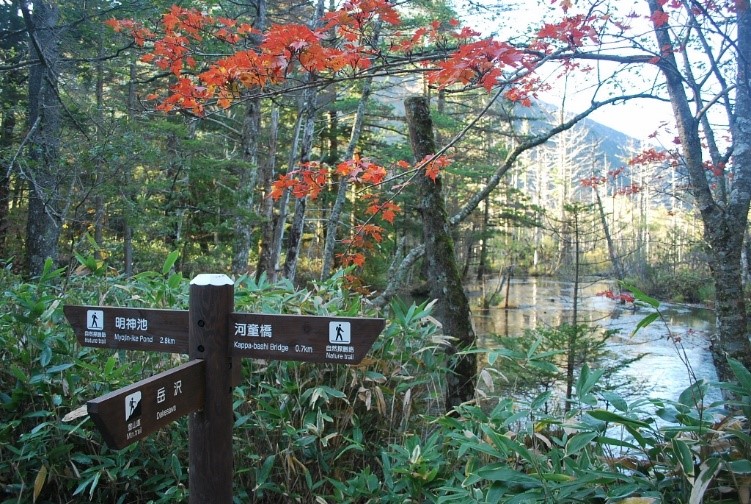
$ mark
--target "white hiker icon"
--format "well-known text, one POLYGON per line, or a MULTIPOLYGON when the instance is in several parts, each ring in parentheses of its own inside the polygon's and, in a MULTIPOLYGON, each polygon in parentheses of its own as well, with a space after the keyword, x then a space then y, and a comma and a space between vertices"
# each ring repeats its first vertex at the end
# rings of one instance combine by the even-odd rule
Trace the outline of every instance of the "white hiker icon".
POLYGON ((338 321, 331 321, 329 324, 329 343, 334 344, 339 344, 348 345, 351 343, 350 322, 338 321))
POLYGON ((103 331, 104 315, 103 310, 87 310, 87 330, 103 331))
POLYGON ((131 420, 132 418, 140 416, 141 412, 141 404, 142 394, 140 390, 138 390, 130 394, 125 397, 125 421, 127 422, 131 420))

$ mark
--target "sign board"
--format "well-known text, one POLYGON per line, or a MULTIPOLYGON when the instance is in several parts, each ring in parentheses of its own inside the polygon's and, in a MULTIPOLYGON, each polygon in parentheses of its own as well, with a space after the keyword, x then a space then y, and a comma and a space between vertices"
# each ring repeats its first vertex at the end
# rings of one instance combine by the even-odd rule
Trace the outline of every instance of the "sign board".
POLYGON ((121 349, 156 351, 188 354, 188 310, 165 310, 130 308, 66 305, 63 312, 74 330, 77 340, 82 346, 121 349))
POLYGON ((204 406, 205 384, 205 362, 201 360, 193 360, 179 366, 87 402, 88 412, 109 447, 115 449, 122 449, 177 419, 204 406))
POLYGON ((356 364, 360 363, 385 325, 385 319, 234 313, 234 283, 225 275, 199 275, 190 282, 190 310, 163 310, 93 306, 64 306, 64 312, 81 346, 189 354, 194 359, 179 366, 87 402, 87 410, 108 446, 115 449, 124 448, 188 413, 199 411, 189 418, 190 504, 207 502, 232 503, 232 437, 233 415, 231 390, 241 379, 239 359, 245 357, 264 359, 356 364))
POLYGON ((373 343, 385 326, 385 320, 378 318, 352 318, 311 316, 239 313, 231 313, 230 318, 230 353, 235 356, 274 360, 287 360, 325 363, 358 364, 365 356, 373 343))

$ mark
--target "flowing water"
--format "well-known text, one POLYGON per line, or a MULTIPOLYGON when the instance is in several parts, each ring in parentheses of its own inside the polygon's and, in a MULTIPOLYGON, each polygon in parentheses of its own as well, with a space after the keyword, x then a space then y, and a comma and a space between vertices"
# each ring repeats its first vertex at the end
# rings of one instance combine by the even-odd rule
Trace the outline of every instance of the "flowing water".
MULTIPOLYGON (((659 307, 665 322, 656 321, 631 335, 636 326, 653 310, 635 307, 630 303, 622 304, 597 294, 612 288, 612 283, 598 281, 580 283, 577 323, 582 324, 597 325, 605 329, 618 329, 618 334, 609 340, 607 348, 616 355, 626 357, 647 354, 642 359, 630 364, 619 376, 630 383, 644 383, 649 397, 676 400, 680 394, 691 382, 689 367, 697 379, 718 380, 709 347, 709 340, 714 330, 715 318, 713 312, 703 308, 664 304, 659 307), (674 344, 679 339, 680 345, 674 344)), ((496 339, 494 335, 522 335, 525 330, 543 327, 556 327, 565 322, 572 323, 573 297, 574 283, 544 278, 512 279, 508 293, 508 309, 504 308, 505 301, 487 310, 474 310, 474 319, 481 347, 494 348, 496 339)), ((485 285, 485 295, 495 290, 497 285, 491 282, 485 285)), ((470 292, 470 296, 483 295, 481 290, 470 292)), ((719 394, 715 392, 708 399, 719 400, 719 394)))

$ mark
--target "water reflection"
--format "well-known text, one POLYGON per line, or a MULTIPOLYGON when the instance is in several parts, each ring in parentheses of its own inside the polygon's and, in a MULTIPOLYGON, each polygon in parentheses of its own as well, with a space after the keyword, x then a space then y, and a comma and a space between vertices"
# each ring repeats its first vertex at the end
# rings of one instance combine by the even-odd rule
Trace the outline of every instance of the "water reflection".
MULTIPOLYGON (((630 304, 622 305, 597 294, 613 287, 610 283, 598 281, 581 283, 578 309, 578 322, 620 331, 608 344, 608 350, 626 358, 643 353, 645 357, 631 364, 621 372, 621 378, 629 383, 644 382, 649 385, 648 396, 657 398, 674 399, 691 383, 690 372, 699 378, 716 381, 717 377, 709 348, 709 339, 714 329, 714 313, 707 309, 670 305, 661 306, 665 323, 655 322, 630 336, 637 325, 650 311, 646 309, 633 309, 630 304), (673 339, 680 340, 682 347, 676 347, 673 339)), ((574 283, 542 278, 512 279, 509 290, 508 309, 504 309, 504 304, 485 310, 474 309, 475 326, 482 346, 492 348, 498 344, 494 335, 517 336, 523 334, 525 330, 546 327, 556 327, 565 322, 572 323, 574 283)), ((479 286, 469 294, 482 295, 483 286, 479 286)), ((487 285, 483 288, 492 292, 497 286, 487 285)))

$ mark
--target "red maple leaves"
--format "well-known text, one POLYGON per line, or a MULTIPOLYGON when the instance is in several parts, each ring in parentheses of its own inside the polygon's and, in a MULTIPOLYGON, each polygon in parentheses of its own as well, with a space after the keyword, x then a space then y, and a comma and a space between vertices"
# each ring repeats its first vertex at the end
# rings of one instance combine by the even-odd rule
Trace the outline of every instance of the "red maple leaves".
MULTIPOLYGON (((340 264, 347 266, 352 265, 363 267, 366 259, 365 252, 373 250, 376 243, 382 242, 386 230, 380 225, 371 221, 376 218, 391 225, 401 210, 400 206, 389 199, 383 202, 377 194, 369 193, 360 195, 360 201, 365 203, 364 213, 367 217, 367 221, 356 226, 351 231, 350 237, 340 241, 347 246, 346 251, 336 255, 340 264)), ((279 176, 273 184, 269 196, 277 200, 287 191, 297 198, 310 197, 315 200, 332 181, 332 173, 327 165, 316 162, 310 162, 301 165, 287 174, 279 176)), ((346 179, 357 187, 373 188, 384 182, 389 172, 386 168, 375 163, 371 160, 357 154, 351 159, 338 164, 333 175, 346 179)), ((408 163, 400 162, 397 166, 408 167, 408 163)))
POLYGON ((329 171, 327 167, 317 162, 308 162, 298 166, 298 168, 284 175, 280 175, 272 185, 272 190, 269 196, 276 200, 279 199, 286 190, 290 190, 296 198, 303 198, 309 196, 313 199, 316 199, 329 180, 329 171))
MULTIPOLYGON (((128 31, 139 45, 151 49, 141 59, 186 80, 170 88, 169 94, 156 108, 166 111, 179 107, 201 115, 207 105, 227 108, 247 89, 261 89, 284 82, 291 74, 302 73, 334 77, 344 72, 358 72, 370 68, 373 58, 380 55, 379 50, 368 45, 367 29, 377 18, 396 27, 400 22, 399 14, 387 0, 353 0, 345 2, 339 9, 324 15, 321 28, 314 29, 302 24, 275 24, 262 34, 262 40, 248 49, 247 38, 260 35, 248 24, 176 6, 163 15, 159 34, 131 20, 108 19, 107 24, 117 31, 128 31), (202 72, 195 72, 199 61, 207 58, 197 46, 208 37, 226 43, 236 49, 231 55, 202 63, 207 67, 202 72), (332 31, 339 43, 330 43, 332 31)), ((478 33, 451 19, 448 30, 438 22, 415 30, 411 35, 404 36, 398 31, 391 45, 393 50, 408 53, 425 43, 445 42, 457 46, 446 59, 437 63, 437 68, 428 72, 428 81, 437 86, 477 85, 489 90, 501 83, 524 83, 523 77, 512 75, 516 69, 534 66, 534 56, 510 44, 490 39, 477 40, 478 33)), ((511 87, 506 94, 509 99, 528 104, 529 88, 511 87)))
POLYGON ((336 75, 344 70, 359 71, 369 68, 375 51, 366 45, 357 42, 364 38, 366 27, 377 17, 388 23, 397 24, 400 16, 386 0, 358 0, 344 3, 341 8, 324 16, 322 28, 314 29, 302 24, 277 24, 270 27, 263 35, 262 41, 251 49, 239 48, 252 35, 260 35, 248 24, 221 17, 215 17, 196 10, 174 6, 162 17, 160 29, 164 32, 159 34, 131 20, 109 19, 106 24, 116 30, 129 32, 139 46, 148 46, 151 50, 142 56, 142 60, 174 74, 181 83, 170 88, 170 93, 156 108, 166 111, 179 107, 201 115, 207 105, 214 104, 221 108, 229 107, 241 94, 244 89, 262 88, 283 82, 294 72, 336 75), (231 45, 235 50, 231 55, 207 62, 207 69, 197 74, 184 74, 186 68, 195 69, 203 53, 195 46, 209 37, 231 45), (346 42, 336 45, 327 44, 325 40, 333 29, 346 42))
POLYGON ((582 46, 587 39, 596 42, 598 38, 596 30, 593 24, 594 20, 590 17, 581 15, 567 17, 557 23, 546 23, 538 32, 538 45, 550 50, 550 46, 545 45, 545 41, 555 41, 562 42, 567 46, 573 49, 582 46))
POLYGON ((453 162, 448 156, 442 156, 428 155, 419 162, 417 166, 423 168, 426 176, 435 182, 441 171, 448 167, 453 162))
MULTIPOLYGON (((451 48, 443 60, 426 63, 428 83, 438 87, 458 86, 479 86, 489 91, 502 84, 506 99, 529 106, 539 84, 533 72, 537 62, 561 43, 576 48, 597 36, 591 19, 584 16, 567 16, 562 23, 544 25, 533 51, 492 39, 478 39, 478 33, 452 20, 446 25, 435 22, 406 34, 397 32, 379 47, 369 45, 371 30, 377 20, 397 28, 401 22, 399 15, 389 0, 344 0, 337 9, 324 15, 317 28, 293 23, 272 25, 262 34, 246 23, 175 5, 162 16, 159 29, 155 31, 131 20, 108 20, 107 24, 115 30, 129 33, 138 45, 148 49, 141 59, 172 75, 173 83, 161 98, 154 93, 147 98, 159 100, 156 109, 168 112, 177 108, 200 116, 212 109, 226 109, 243 97, 306 75, 332 78, 355 75, 371 68, 375 59, 383 57, 382 46, 408 55, 427 44, 451 48), (223 51, 227 56, 215 57, 217 44, 227 44, 223 51)), ((279 178, 273 185, 270 197, 279 198, 286 190, 296 197, 316 197, 331 184, 333 177, 343 177, 360 187, 383 185, 393 171, 358 155, 332 168, 317 162, 305 163, 279 178)), ((346 242, 353 249, 383 239, 383 229, 370 221, 377 217, 391 224, 400 210, 394 202, 365 198, 368 221, 354 230, 346 242)), ((422 159, 414 168, 435 181, 450 162, 445 156, 422 159)), ((363 258, 356 253, 340 257, 341 261, 361 265, 363 258)), ((572 6, 571 0, 559 0, 565 14, 572 6)), ((399 162, 397 168, 411 168, 407 162, 399 162)))
POLYGON ((628 292, 615 292, 611 290, 607 290, 596 294, 598 296, 603 296, 610 299, 624 303, 634 303, 635 299, 634 295, 628 292))
POLYGON ((662 150, 658 150, 654 148, 648 148, 637 154, 628 161, 628 166, 639 165, 643 165, 655 163, 661 163, 666 161, 673 156, 668 151, 662 150))
POLYGON ((444 61, 438 63, 438 70, 429 73, 428 78, 429 82, 440 87, 444 87, 455 84, 477 84, 489 91, 498 84, 504 74, 505 69, 512 70, 526 64, 530 57, 519 49, 505 42, 501 42, 491 39, 486 39, 463 44, 444 61))

